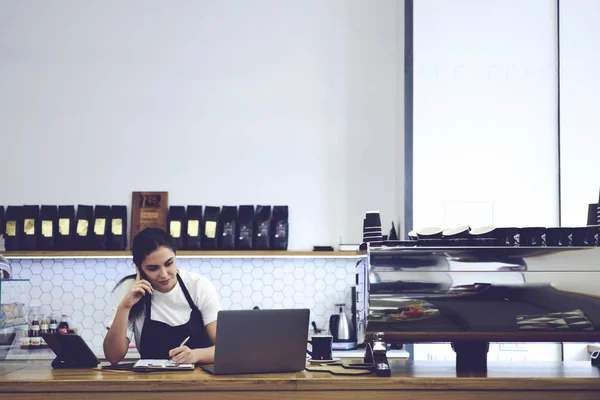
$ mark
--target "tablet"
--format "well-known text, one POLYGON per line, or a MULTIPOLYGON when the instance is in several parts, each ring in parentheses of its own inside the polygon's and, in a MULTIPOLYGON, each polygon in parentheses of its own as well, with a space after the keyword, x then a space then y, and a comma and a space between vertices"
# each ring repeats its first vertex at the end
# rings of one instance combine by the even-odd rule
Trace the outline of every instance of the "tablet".
POLYGON ((41 336, 57 356, 52 363, 52 368, 95 368, 99 363, 99 361, 93 352, 81 337, 76 334, 51 334, 41 333, 41 336))

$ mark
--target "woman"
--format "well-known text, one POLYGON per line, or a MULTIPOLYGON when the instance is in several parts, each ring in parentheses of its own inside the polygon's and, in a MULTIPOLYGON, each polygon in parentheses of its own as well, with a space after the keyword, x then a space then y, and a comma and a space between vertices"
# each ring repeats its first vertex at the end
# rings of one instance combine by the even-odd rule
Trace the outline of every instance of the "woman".
POLYGON ((119 299, 112 324, 104 340, 104 351, 106 359, 113 364, 122 360, 126 355, 130 341, 134 336, 136 345, 142 359, 165 359, 169 358, 178 363, 212 363, 214 359, 214 345, 216 336, 217 314, 220 307, 217 293, 210 281, 203 276, 177 269, 175 255, 176 251, 170 235, 162 229, 146 228, 134 238, 132 250, 136 273, 121 280, 115 289, 119 299), (179 345, 189 336, 189 340, 183 346, 179 345))

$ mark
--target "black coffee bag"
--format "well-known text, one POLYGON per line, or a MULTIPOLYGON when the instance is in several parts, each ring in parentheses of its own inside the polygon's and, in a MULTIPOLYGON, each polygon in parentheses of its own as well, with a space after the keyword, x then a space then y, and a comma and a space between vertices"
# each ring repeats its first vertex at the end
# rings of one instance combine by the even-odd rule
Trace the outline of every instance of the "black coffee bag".
POLYGON ((183 237, 186 218, 186 211, 184 206, 169 206, 169 210, 167 220, 167 224, 169 231, 176 249, 183 249, 183 237))
POLYGON ((242 250, 251 250, 253 247, 253 237, 254 215, 254 205, 241 205, 238 212, 237 241, 237 249, 242 250))
POLYGON ((85 205, 78 205, 76 212, 74 246, 75 250, 90 250, 90 240, 92 232, 94 215, 93 210, 93 206, 85 205))
POLYGON ((232 250, 236 249, 236 240, 237 236, 236 231, 237 221, 238 215, 237 206, 223 206, 221 212, 218 228, 218 248, 221 250, 232 250))
POLYGON ((7 251, 12 251, 21 250, 20 246, 19 239, 22 235, 23 223, 22 210, 22 206, 9 206, 6 208, 5 221, 5 247, 7 251))
POLYGON ((74 243, 75 227, 75 207, 71 205, 58 206, 58 228, 56 238, 56 248, 59 250, 73 250, 75 247, 74 243))
POLYGON ((260 250, 270 250, 270 241, 271 219, 271 206, 266 206, 258 205, 256 208, 254 224, 254 228, 253 249, 260 250))
POLYGON ((108 234, 107 248, 110 250, 125 250, 127 243, 127 206, 118 206, 112 205, 110 212, 110 218, 108 234))
POLYGON ((22 235, 19 239, 19 247, 23 250, 38 250, 38 237, 40 234, 41 227, 40 218, 40 207, 36 205, 25 205, 22 210, 23 224, 22 235))
POLYGON ((110 206, 96 205, 94 209, 93 229, 90 233, 90 247, 94 250, 107 250, 109 228, 110 214, 110 206))
POLYGON ((203 212, 202 206, 196 205, 187 205, 186 222, 184 246, 185 249, 194 250, 200 250, 202 247, 202 210, 203 212))
POLYGON ((271 250, 287 250, 288 246, 289 227, 288 216, 288 206, 274 206, 272 215, 271 224, 271 250))
POLYGON ((57 245, 56 240, 58 229, 58 206, 42 205, 40 211, 41 229, 41 233, 39 237, 39 249, 44 250, 55 250, 57 245))
POLYGON ((202 250, 217 250, 217 227, 219 222, 220 214, 220 207, 206 206, 205 208, 203 221, 202 244, 202 250))

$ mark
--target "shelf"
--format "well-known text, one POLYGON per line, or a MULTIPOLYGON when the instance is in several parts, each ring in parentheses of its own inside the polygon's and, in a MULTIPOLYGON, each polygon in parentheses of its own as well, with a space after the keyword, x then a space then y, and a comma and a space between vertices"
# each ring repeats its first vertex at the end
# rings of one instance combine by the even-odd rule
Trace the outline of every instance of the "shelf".
MULTIPOLYGON (((182 250, 177 252, 177 256, 188 258, 355 258, 357 254, 355 251, 252 251, 204 251, 182 250)), ((131 258, 131 251, 4 251, 0 253, 8 259, 37 259, 60 258, 131 258)))

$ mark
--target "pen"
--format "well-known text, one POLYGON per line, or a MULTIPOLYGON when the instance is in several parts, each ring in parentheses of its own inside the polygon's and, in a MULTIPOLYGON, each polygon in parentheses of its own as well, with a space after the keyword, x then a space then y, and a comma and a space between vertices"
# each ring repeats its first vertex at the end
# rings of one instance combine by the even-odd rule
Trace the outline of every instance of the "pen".
MULTIPOLYGON (((184 346, 190 338, 190 336, 187 337, 183 340, 179 346, 180 347, 184 346)), ((172 359, 173 358, 169 357, 168 361, 172 361, 172 359)))

